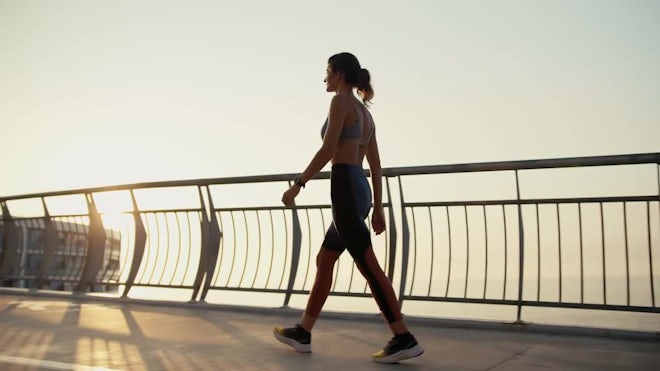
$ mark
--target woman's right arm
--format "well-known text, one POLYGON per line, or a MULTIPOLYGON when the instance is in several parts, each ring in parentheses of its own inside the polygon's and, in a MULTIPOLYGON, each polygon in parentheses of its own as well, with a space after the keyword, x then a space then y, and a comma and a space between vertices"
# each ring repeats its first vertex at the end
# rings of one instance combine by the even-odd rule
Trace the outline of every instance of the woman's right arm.
MULTIPOLYGON (((338 99, 336 94, 331 101, 328 117, 328 126, 323 139, 323 143, 321 147, 314 156, 307 167, 300 175, 300 181, 304 184, 322 169, 332 158, 336 151, 347 110, 338 99)), ((296 197, 300 191, 300 186, 294 184, 283 194, 282 201, 286 206, 292 206, 296 197)))

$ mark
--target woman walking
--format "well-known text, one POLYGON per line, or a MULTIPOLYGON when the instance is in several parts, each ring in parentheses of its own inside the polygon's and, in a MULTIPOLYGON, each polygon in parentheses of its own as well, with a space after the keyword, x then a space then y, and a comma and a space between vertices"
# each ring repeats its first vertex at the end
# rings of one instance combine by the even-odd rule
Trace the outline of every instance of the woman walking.
POLYGON ((349 53, 339 53, 329 58, 325 76, 326 91, 335 93, 331 101, 328 116, 321 130, 323 144, 304 171, 294 179, 294 184, 283 194, 282 201, 286 206, 292 206, 295 198, 309 180, 331 160, 331 197, 333 221, 326 234, 316 260, 317 270, 315 279, 306 308, 298 324, 290 328, 275 327, 274 334, 277 339, 300 352, 311 352, 311 332, 331 289, 334 265, 344 250, 348 250, 358 268, 367 281, 373 295, 394 336, 382 350, 372 355, 373 361, 381 363, 393 363, 421 355, 424 351, 405 325, 392 285, 381 268, 373 252, 369 228, 365 222, 372 204, 372 194, 362 166, 365 155, 370 168, 373 190, 372 227, 377 235, 385 231, 385 220, 382 202, 382 175, 374 122, 367 108, 374 94, 371 85, 369 72, 361 67, 356 57, 349 53), (356 88, 362 102, 353 94, 356 88))

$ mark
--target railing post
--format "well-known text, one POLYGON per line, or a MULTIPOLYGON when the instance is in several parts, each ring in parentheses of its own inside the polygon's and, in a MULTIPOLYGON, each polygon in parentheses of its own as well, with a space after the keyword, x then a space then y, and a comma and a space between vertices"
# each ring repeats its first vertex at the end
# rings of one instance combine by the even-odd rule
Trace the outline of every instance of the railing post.
POLYGON ((142 262, 143 257, 146 244, 147 234, 146 229, 142 220, 133 190, 131 188, 130 193, 133 206, 133 211, 132 213, 134 221, 135 231, 135 239, 133 255, 131 266, 122 295, 123 298, 127 297, 129 291, 132 287, 142 262))
POLYGON ((402 257, 401 276, 399 292, 399 304, 401 308, 404 299, 405 287, 406 287, 409 256, 409 238, 410 238, 404 198, 402 184, 401 180, 401 176, 399 174, 398 179, 399 187, 402 218, 402 252, 401 250, 402 257))
MULTIPOLYGON (((288 307, 292 293, 297 273, 299 263, 301 248, 301 230, 299 218, 295 202, 291 210, 292 210, 292 258, 289 279, 285 296, 283 307, 288 307)), ((291 186, 291 182, 289 180, 289 186, 291 186)))
POLYGON ((208 233, 206 242, 207 244, 208 259, 207 261, 205 279, 200 299, 200 301, 204 301, 211 285, 215 270, 219 253, 219 248, 222 236, 222 233, 219 227, 212 198, 209 187, 206 187, 207 193, 210 217, 208 228, 208 233))
POLYGON ((58 234, 50 215, 44 197, 41 198, 44 211, 44 228, 42 236, 43 246, 43 255, 35 282, 33 285, 37 289, 47 282, 47 277, 49 273, 53 258, 57 248, 58 238, 58 234))
POLYGON ((1 207, 2 207, 3 217, 2 251, 0 254, 0 280, 4 276, 16 275, 16 261, 18 254, 18 231, 10 212, 5 202, 2 202, 1 207))
POLYGON ((198 190, 200 201, 200 206, 201 220, 200 224, 201 234, 201 240, 200 253, 197 272, 193 285, 193 291, 190 302, 196 302, 198 294, 202 286, 204 275, 206 272, 206 262, 207 262, 209 253, 207 240, 209 239, 209 221, 206 208, 203 197, 201 186, 198 186, 198 190))
POLYGON ((389 239, 390 243, 389 250, 389 263, 387 269, 387 275, 390 281, 393 282, 394 276, 395 261, 396 257, 397 237, 397 231, 393 208, 392 195, 390 190, 389 177, 385 177, 388 200, 389 205, 388 209, 389 227, 389 239))
POLYGON ((104 256, 106 235, 102 219, 96 207, 92 194, 85 194, 88 205, 90 223, 88 227, 87 245, 85 258, 85 262, 79 282, 74 291, 77 293, 83 293, 90 289, 96 281, 97 275, 103 264, 104 256))
POLYGON ((524 231, 523 224, 522 207, 520 193, 520 187, 518 170, 515 170, 516 191, 517 201, 518 222, 519 240, 519 266, 518 289, 518 298, 516 324, 524 324, 521 318, 523 295, 524 271, 524 231))

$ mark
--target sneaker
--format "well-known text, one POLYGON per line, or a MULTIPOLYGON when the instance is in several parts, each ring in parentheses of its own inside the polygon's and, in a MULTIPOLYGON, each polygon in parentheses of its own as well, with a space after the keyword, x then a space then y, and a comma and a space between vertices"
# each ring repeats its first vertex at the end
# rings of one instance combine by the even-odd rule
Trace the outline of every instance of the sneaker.
POLYGON ((311 334, 303 329, 299 324, 294 327, 290 328, 275 327, 273 332, 276 339, 281 342, 290 346, 297 351, 303 353, 307 353, 311 352, 311 334))
POLYGON ((410 339, 406 341, 400 341, 395 335, 387 344, 384 349, 372 355, 372 361, 379 363, 394 363, 419 356, 424 352, 423 348, 418 344, 414 337, 410 336, 410 339))

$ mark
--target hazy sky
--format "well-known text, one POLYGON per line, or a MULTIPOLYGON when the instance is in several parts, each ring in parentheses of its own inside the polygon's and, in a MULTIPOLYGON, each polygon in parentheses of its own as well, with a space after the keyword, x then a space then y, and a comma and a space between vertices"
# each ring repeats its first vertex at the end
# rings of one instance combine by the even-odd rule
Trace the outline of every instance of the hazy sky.
POLYGON ((296 172, 303 170, 321 143, 320 132, 330 98, 322 82, 328 56, 341 51, 352 51, 371 72, 376 95, 373 105, 384 167, 652 152, 660 151, 660 1, 439 1, 46 1, 0 0, 0 196, 133 182, 296 172))

